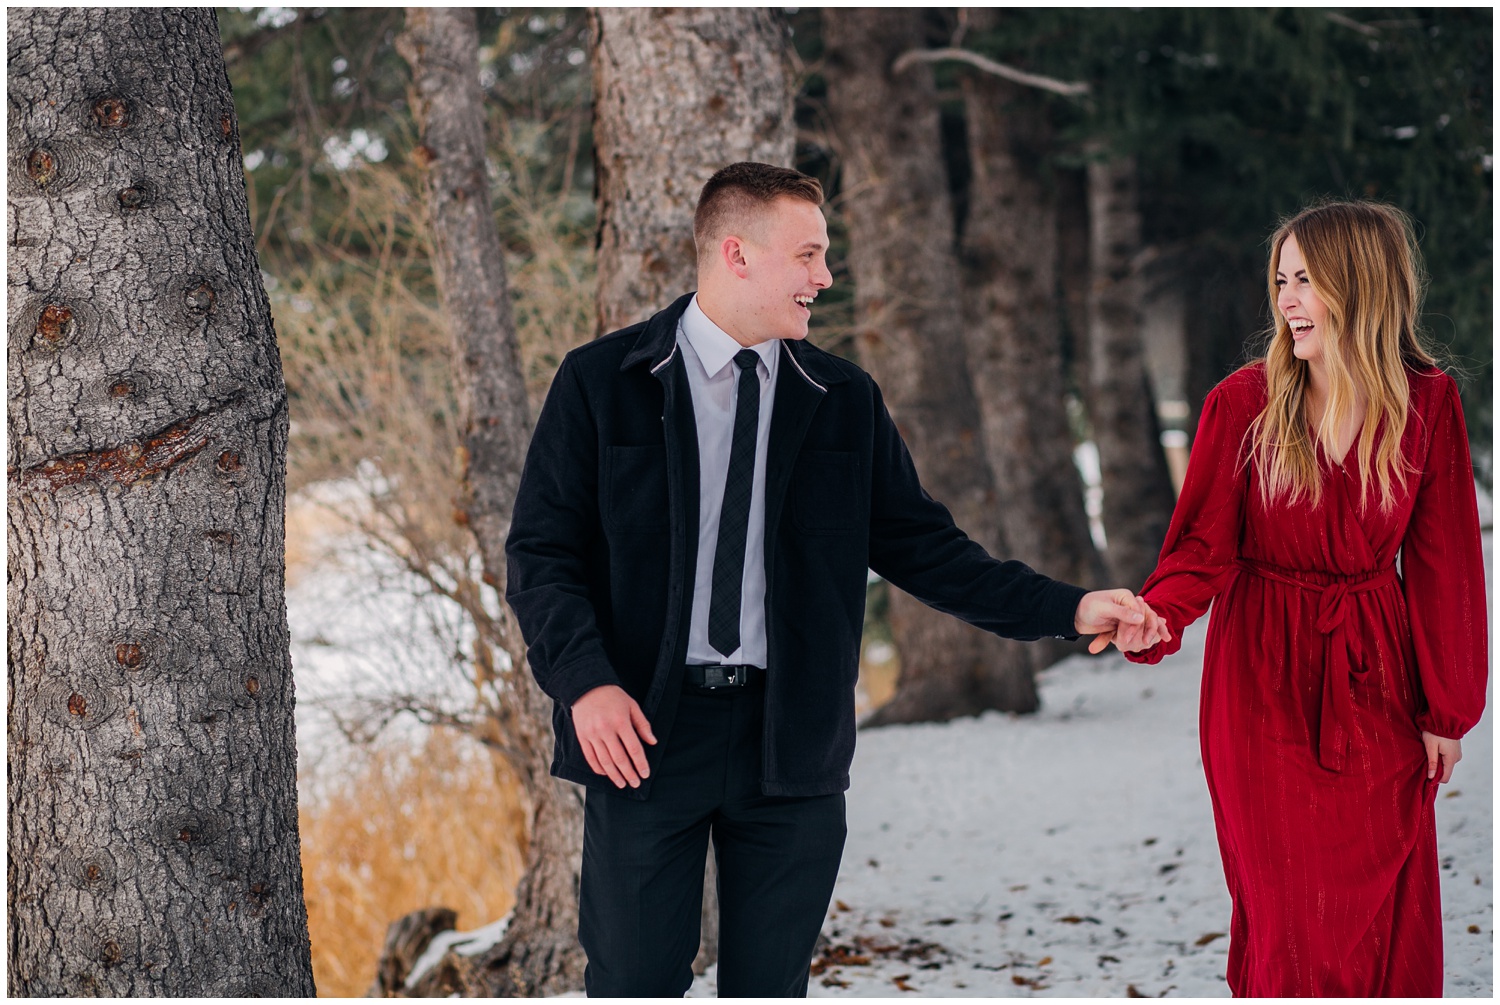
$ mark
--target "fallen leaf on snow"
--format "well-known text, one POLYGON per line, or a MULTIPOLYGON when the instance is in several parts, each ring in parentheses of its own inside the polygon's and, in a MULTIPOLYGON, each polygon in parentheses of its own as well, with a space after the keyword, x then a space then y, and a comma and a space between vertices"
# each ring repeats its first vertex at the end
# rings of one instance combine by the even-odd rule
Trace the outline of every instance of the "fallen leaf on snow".
POLYGON ((1088 923, 1097 924, 1103 924, 1099 919, 1089 916, 1068 915, 1056 919, 1059 923, 1074 924, 1088 923))
POLYGON ((908 974, 892 977, 892 981, 902 992, 915 992, 919 990, 911 986, 906 982, 912 975, 908 974))
MULTIPOLYGON (((1154 997, 1144 994, 1138 990, 1134 984, 1127 985, 1126 998, 1139 998, 1154 997)), ((1170 985, 1155 997, 1164 997, 1170 991, 1175 989, 1176 985, 1170 985)))
POLYGON ((1226 933, 1218 932, 1211 932, 1205 934, 1196 940, 1194 946, 1205 946, 1220 938, 1224 937, 1226 933))
POLYGON ((871 962, 871 957, 859 952, 847 945, 833 945, 824 949, 821 955, 814 959, 811 964, 811 974, 817 976, 832 967, 845 966, 866 966, 871 962))

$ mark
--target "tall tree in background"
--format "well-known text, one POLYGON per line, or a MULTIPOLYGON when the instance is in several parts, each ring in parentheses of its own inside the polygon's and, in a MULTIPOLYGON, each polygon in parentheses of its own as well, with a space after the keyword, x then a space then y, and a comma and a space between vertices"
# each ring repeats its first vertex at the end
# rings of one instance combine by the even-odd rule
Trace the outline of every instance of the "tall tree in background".
MULTIPOLYGON (((412 69, 412 111, 422 136, 417 155, 426 168, 426 195, 434 238, 434 267, 441 303, 451 331, 463 443, 464 491, 457 508, 476 537, 484 568, 484 582, 503 597, 506 579, 504 544, 532 426, 500 244, 485 166, 485 119, 478 72, 476 21, 470 9, 409 8, 398 47, 412 69)), ((580 986, 585 959, 576 939, 578 874, 582 843, 582 800, 576 786, 550 776, 552 750, 551 703, 528 673, 523 638, 506 612, 496 619, 476 619, 476 624, 492 627, 495 638, 479 640, 478 668, 501 677, 499 720, 491 742, 506 752, 532 801, 528 864, 503 942, 469 963, 462 979, 467 993, 486 997, 555 994, 580 986), (502 670, 488 647, 497 645, 508 657, 502 670)))
POLYGON ((767 8, 641 8, 590 8, 595 105, 594 143, 598 202, 597 331, 602 334, 642 320, 697 285, 692 219, 699 191, 715 170, 738 160, 791 166, 795 135, 792 113, 793 90, 786 59, 787 24, 779 13, 767 8))
MULTIPOLYGON (((604 334, 648 317, 697 285, 693 216, 699 192, 715 170, 743 160, 792 167, 795 138, 785 19, 767 8, 590 8, 595 104, 594 134, 598 203, 598 331, 604 334)), ((698 973, 717 959, 718 906, 715 863, 710 845, 701 917, 702 947, 694 965, 698 973)))
POLYGON ((31 9, 14 11, 9 22, 9 653, 9 990, 16 995, 307 996, 314 992, 299 860, 293 700, 283 588, 283 505, 288 418, 280 361, 250 229, 235 115, 214 14, 208 10, 31 9))
MULTIPOLYGON (((849 266, 855 287, 856 339, 861 362, 880 383, 891 413, 910 449, 925 487, 951 509, 958 524, 994 554, 1006 554, 998 522, 998 502, 984 448, 981 419, 967 370, 952 210, 940 141, 936 91, 930 68, 920 65, 895 76, 892 65, 925 31, 922 12, 911 9, 829 9, 824 12, 825 78, 840 167, 841 206, 850 236, 849 266)), ((1038 707, 1030 660, 1021 643, 1000 639, 932 610, 904 593, 892 590, 889 619, 902 667, 896 695, 872 718, 871 723, 943 720, 992 708, 1025 712, 1038 707)))
MULTIPOLYGON (((1011 556, 1057 577, 1092 589, 1104 586, 1105 568, 1089 534, 1081 477, 1073 461, 1074 438, 1066 410, 1068 388, 1063 357, 1063 319, 1057 296, 1059 252, 1056 184, 1049 186, 1043 174, 1047 154, 1054 141, 1045 110, 1032 91, 992 75, 966 72, 960 78, 966 116, 970 170, 968 216, 963 229, 962 263, 964 322, 969 361, 984 424, 984 443, 1001 501, 1001 521, 1011 556)), ((970 15, 973 30, 988 31, 998 14, 984 8, 970 15)))
POLYGON ((1087 299, 1089 379, 1087 400, 1094 440, 1099 449, 1107 559, 1112 580, 1138 589, 1155 566, 1174 506, 1174 495, 1163 450, 1154 399, 1146 371, 1141 316, 1141 222, 1135 161, 1132 157, 1100 154, 1087 164, 1090 247, 1089 289, 1087 299))

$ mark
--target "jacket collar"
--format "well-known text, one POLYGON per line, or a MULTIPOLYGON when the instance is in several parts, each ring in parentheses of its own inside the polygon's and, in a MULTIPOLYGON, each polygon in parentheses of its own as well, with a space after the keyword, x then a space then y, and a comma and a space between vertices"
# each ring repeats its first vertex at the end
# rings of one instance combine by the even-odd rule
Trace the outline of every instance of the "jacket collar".
POLYGON ((620 367, 622 371, 648 361, 653 372, 672 355, 676 347, 676 334, 679 321, 691 301, 693 292, 680 297, 669 306, 649 318, 640 332, 632 349, 625 356, 620 367))
MULTIPOLYGON (((623 359, 620 369, 624 370, 648 362, 653 373, 672 358, 675 352, 678 325, 694 294, 690 291, 647 320, 637 337, 634 346, 623 359)), ((789 355, 800 377, 821 390, 826 390, 827 385, 841 383, 847 379, 841 370, 825 352, 800 340, 783 340, 784 352, 789 355)))

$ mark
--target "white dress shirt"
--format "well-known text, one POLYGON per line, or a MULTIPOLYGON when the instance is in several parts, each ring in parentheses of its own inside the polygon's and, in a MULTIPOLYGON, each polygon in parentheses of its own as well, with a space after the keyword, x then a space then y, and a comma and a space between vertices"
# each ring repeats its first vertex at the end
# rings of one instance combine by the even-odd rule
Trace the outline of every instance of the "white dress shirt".
POLYGON ((707 640, 714 561, 730 457, 740 369, 731 360, 744 347, 708 318, 695 295, 679 322, 678 335, 696 420, 700 475, 699 536, 688 647, 688 664, 767 665, 765 601, 766 583, 764 562, 766 461, 780 346, 776 339, 751 347, 761 358, 755 370, 760 382, 760 403, 741 597, 740 648, 727 656, 719 653, 707 640))

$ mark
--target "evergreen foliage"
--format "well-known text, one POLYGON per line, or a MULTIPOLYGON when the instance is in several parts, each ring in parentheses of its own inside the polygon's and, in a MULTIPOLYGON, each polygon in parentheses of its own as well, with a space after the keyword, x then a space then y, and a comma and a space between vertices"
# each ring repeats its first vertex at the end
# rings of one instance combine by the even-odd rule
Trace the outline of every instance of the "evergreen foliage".
MULTIPOLYGON (((970 31, 962 9, 933 10, 931 38, 911 40, 914 48, 955 43, 1020 69, 1092 86, 1084 100, 1033 92, 1054 118, 1058 141, 1049 161, 1059 169, 1076 167, 1098 149, 1135 154, 1139 163, 1146 242, 1201 291, 1193 335, 1212 344, 1209 355, 1218 374, 1250 354, 1270 315, 1262 283, 1267 237, 1279 219, 1320 198, 1374 198, 1394 203, 1415 218, 1431 281, 1423 324, 1460 377, 1479 464, 1486 467, 1491 426, 1492 12, 1487 8, 1317 10, 1299 9, 1023 9, 1001 12, 992 31, 970 31)), ((415 142, 406 103, 407 71, 392 43, 403 22, 400 9, 310 8, 225 8, 219 14, 247 158, 255 227, 271 267, 287 244, 329 238, 359 252, 359 236, 338 228, 337 174, 357 159, 405 161, 415 142)), ((506 214, 505 183, 556 195, 567 210, 559 218, 581 238, 593 229, 587 37, 581 8, 479 10, 482 72, 492 107, 492 130, 523 156, 496 167, 497 212, 508 249, 524 256, 526 227, 506 214)), ((793 43, 802 64, 797 163, 826 181, 835 251, 845 244, 838 222, 836 157, 823 138, 820 19, 815 8, 790 13, 793 43)), ((961 106, 951 88, 945 118, 959 227, 965 204, 961 106)), ((813 337, 837 350, 846 339, 848 282, 831 289, 813 337)), ((949 62, 937 65, 940 83, 975 70, 949 62)))
MULTIPOLYGON (((1077 100, 1036 92, 1052 109, 1065 143, 1053 153, 1058 164, 1077 163, 1093 141, 1138 157, 1147 243, 1190 259, 1189 274, 1206 283, 1234 275, 1263 288, 1267 237, 1278 220, 1321 198, 1370 198, 1393 203, 1414 217, 1431 280, 1423 323, 1432 341, 1445 350, 1463 385, 1472 438, 1487 457, 1491 425, 1492 13, 1489 8, 1362 9, 1352 14, 1310 9, 1071 9, 1007 10, 995 30, 964 45, 1017 68, 1092 85, 1089 98, 1077 100)), ((1260 318, 1240 317, 1241 330, 1220 333, 1239 345, 1269 320, 1269 306, 1262 289, 1260 318)), ((1243 358, 1249 349, 1232 347, 1220 356, 1227 364, 1243 358)))

